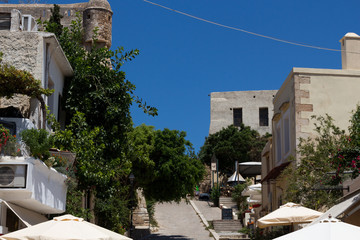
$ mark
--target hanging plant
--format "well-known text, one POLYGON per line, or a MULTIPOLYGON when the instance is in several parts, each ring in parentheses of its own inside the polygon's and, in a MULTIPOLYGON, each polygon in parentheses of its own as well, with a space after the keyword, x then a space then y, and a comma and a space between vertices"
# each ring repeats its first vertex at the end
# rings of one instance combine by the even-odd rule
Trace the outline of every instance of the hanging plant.
POLYGON ((12 98, 15 94, 21 94, 26 95, 30 97, 37 98, 42 98, 42 94, 49 96, 54 92, 50 89, 44 89, 41 85, 41 81, 34 78, 32 74, 26 71, 16 69, 15 67, 2 62, 3 53, 0 52, 0 97, 12 98))
POLYGON ((32 98, 37 98, 40 102, 43 115, 44 124, 46 120, 46 105, 42 95, 50 96, 55 90, 42 88, 41 81, 34 78, 32 74, 24 70, 19 70, 12 66, 2 62, 2 57, 4 53, 0 52, 0 97, 12 98, 16 94, 22 94, 28 96, 32 98))

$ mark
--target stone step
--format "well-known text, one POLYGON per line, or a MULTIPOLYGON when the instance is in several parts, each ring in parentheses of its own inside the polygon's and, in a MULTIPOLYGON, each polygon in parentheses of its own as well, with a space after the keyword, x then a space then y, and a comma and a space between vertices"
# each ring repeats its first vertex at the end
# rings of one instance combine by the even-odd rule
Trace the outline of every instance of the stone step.
POLYGON ((239 220, 214 220, 213 222, 214 230, 217 232, 238 232, 242 227, 242 226, 239 220))
POLYGON ((230 197, 220 197, 219 202, 220 206, 224 206, 228 208, 238 209, 238 207, 236 201, 235 201, 230 197))

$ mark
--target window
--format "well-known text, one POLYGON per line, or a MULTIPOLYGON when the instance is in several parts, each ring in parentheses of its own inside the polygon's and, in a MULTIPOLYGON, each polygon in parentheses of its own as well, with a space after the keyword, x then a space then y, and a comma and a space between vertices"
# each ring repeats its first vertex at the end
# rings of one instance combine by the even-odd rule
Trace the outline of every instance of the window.
MULTIPOLYGON (((56 93, 51 94, 48 98, 48 104, 47 102, 50 112, 53 114, 55 114, 54 107, 55 103, 53 102, 55 102, 54 95, 56 93)), ((53 81, 49 78, 48 83, 48 89, 54 89, 54 85, 53 81)))
POLYGON ((290 148, 290 127, 289 112, 288 112, 284 114, 283 126, 284 132, 284 154, 287 154, 289 152, 290 148))
POLYGON ((22 31, 37 31, 38 29, 37 23, 36 22, 34 18, 30 15, 22 15, 22 31))
POLYGON ((241 126, 242 122, 243 124, 242 113, 242 108, 234 108, 233 111, 233 125, 235 126, 239 126, 237 127, 241 126))
POLYGON ((0 30, 10 30, 11 22, 11 17, 10 13, 0 13, 0 30))
POLYGON ((280 121, 276 126, 276 132, 275 130, 276 136, 276 161, 277 163, 281 161, 281 136, 280 121))
POLYGON ((268 126, 269 124, 268 109, 269 108, 259 108, 259 125, 262 126, 268 126))
POLYGON ((15 122, 11 122, 0 120, 0 124, 4 126, 3 127, 7 128, 8 129, 9 129, 11 135, 16 135, 16 124, 15 122))

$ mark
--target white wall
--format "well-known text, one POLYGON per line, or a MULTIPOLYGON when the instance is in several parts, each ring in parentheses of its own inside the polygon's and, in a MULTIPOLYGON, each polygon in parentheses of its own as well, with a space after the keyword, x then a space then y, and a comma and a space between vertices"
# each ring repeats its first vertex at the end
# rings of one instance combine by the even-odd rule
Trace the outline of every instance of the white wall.
POLYGON ((67 186, 65 182, 66 178, 67 177, 57 172, 53 169, 48 168, 42 161, 33 158, 15 157, 6 157, 2 156, 0 159, 0 165, 13 164, 26 164, 28 167, 26 188, 0 188, 0 199, 7 201, 39 213, 48 214, 62 213, 65 211, 67 186))

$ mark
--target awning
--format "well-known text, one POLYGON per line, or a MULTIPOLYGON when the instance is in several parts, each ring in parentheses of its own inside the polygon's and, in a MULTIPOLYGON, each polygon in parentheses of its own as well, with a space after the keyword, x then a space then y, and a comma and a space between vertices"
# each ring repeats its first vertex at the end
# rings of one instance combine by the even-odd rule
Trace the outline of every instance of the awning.
POLYGON ((8 208, 12 210, 17 217, 28 227, 34 225, 47 221, 49 220, 44 216, 40 214, 35 212, 18 206, 5 201, 3 201, 8 208))
POLYGON ((262 178, 261 183, 262 183, 268 180, 275 179, 281 174, 281 172, 292 162, 288 161, 290 162, 286 162, 272 169, 267 175, 262 178))
POLYGON ((244 163, 239 163, 239 172, 242 176, 247 177, 254 177, 257 175, 261 175, 261 162, 242 162, 244 163))
POLYGON ((328 211, 323 214, 317 219, 310 224, 311 225, 318 223, 322 220, 323 220, 329 217, 330 214, 333 218, 336 218, 356 204, 359 204, 360 202, 360 193, 358 194, 357 194, 352 197, 345 200, 329 209, 328 211))

